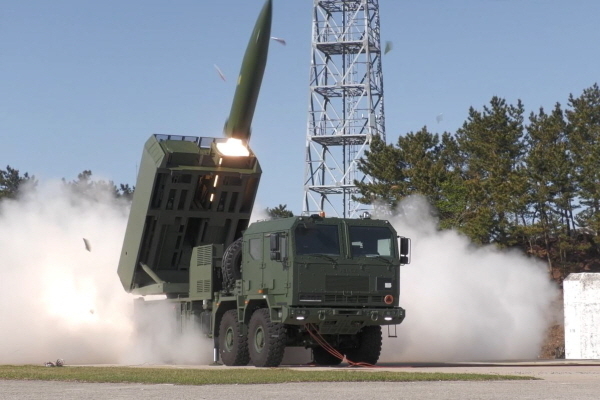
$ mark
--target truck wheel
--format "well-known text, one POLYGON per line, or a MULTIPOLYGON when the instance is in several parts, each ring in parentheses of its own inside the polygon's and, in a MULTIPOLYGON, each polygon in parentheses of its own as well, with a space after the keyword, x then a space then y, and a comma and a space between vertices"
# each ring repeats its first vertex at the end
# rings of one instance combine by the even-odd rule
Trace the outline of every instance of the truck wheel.
POLYGON ((225 365, 230 366, 243 366, 248 364, 249 358, 247 339, 246 335, 241 334, 241 326, 237 316, 237 309, 226 311, 221 320, 219 330, 219 337, 218 341, 220 358, 225 365))
POLYGON ((239 238, 230 244, 225 251, 223 257, 222 262, 223 284, 224 288, 233 288, 236 280, 241 279, 241 264, 242 242, 242 238, 239 238))
POLYGON ((357 335, 358 343, 357 347, 348 349, 346 351, 346 356, 349 361, 357 363, 361 363, 376 364, 380 356, 382 345, 382 337, 381 326, 365 326, 357 335))
POLYGON ((314 362, 318 365, 323 365, 332 366, 339 365, 343 360, 335 356, 330 353, 324 348, 320 346, 312 349, 313 357, 314 362))
POLYGON ((272 323, 269 309, 262 308, 255 311, 252 316, 249 323, 248 346, 250 357, 252 364, 257 367, 276 367, 280 365, 284 355, 286 340, 285 326, 281 323, 272 323))

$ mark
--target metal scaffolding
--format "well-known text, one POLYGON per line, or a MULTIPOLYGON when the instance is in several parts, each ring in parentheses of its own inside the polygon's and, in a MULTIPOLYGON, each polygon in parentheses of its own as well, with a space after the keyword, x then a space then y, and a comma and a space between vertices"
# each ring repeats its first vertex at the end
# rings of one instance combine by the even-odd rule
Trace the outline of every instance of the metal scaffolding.
POLYGON ((355 182, 369 182, 371 178, 358 171, 357 162, 369 148, 373 135, 379 135, 385 142, 385 125, 383 95, 383 79, 381 61, 379 0, 314 0, 312 31, 312 49, 310 73, 310 94, 307 130, 303 214, 314 214, 323 211, 329 216, 354 217, 369 207, 357 202, 351 198, 358 193, 355 182))

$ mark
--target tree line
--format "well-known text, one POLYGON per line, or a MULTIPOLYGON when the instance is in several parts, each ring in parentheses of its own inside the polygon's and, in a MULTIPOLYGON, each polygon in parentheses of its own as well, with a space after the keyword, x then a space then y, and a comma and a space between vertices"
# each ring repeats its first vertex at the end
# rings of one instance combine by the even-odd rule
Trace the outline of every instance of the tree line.
MULTIPOLYGON (((112 181, 92 180, 92 170, 85 170, 78 174, 76 180, 69 181, 62 179, 63 184, 74 193, 88 198, 93 200, 97 197, 99 193, 108 193, 113 194, 115 198, 122 198, 130 201, 133 195, 134 188, 125 183, 118 186, 112 181)), ((37 179, 33 176, 26 172, 21 174, 19 170, 8 165, 5 170, 0 169, 0 201, 4 199, 16 199, 23 191, 27 187, 34 191, 38 183, 37 179)))
POLYGON ((510 105, 505 99, 495 96, 480 110, 470 107, 467 119, 456 132, 433 133, 426 128, 400 136, 396 144, 386 144, 376 136, 359 164, 359 170, 373 178, 374 183, 356 182, 359 193, 356 199, 362 203, 380 202, 394 209, 407 196, 417 194, 424 196, 437 211, 440 229, 456 229, 478 244, 494 244, 502 248, 519 247, 531 254, 545 259, 556 278, 562 278, 570 272, 585 270, 600 270, 600 88, 594 84, 577 97, 569 95, 566 107, 557 102, 552 110, 547 111, 542 108, 526 117, 524 106, 520 100, 510 105))

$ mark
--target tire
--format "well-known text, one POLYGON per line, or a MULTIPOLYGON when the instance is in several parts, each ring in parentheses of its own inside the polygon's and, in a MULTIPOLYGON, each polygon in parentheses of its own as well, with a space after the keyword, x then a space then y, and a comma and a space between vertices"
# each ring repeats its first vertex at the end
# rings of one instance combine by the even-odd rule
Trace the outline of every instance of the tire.
POLYGON ((284 325, 280 323, 274 323, 271 321, 269 309, 262 308, 255 311, 250 320, 248 338, 248 348, 252 364, 257 367, 276 367, 280 365, 284 355, 286 340, 286 333, 284 325))
POLYGON ((223 257, 222 264, 223 286, 224 288, 231 289, 235 286, 235 281, 241 279, 242 243, 242 238, 239 238, 230 244, 225 251, 223 257))
POLYGON ((318 365, 333 366, 339 365, 343 360, 335 356, 330 353, 324 348, 320 346, 312 349, 313 357, 314 362, 318 365))
POLYGON ((241 324, 238 320, 237 314, 237 310, 233 309, 224 313, 219 326, 219 338, 218 338, 220 358, 225 365, 230 366, 243 366, 249 364, 249 358, 247 336, 242 334, 241 324))
POLYGON ((382 337, 381 326, 365 326, 357 335, 358 343, 357 347, 352 348, 345 350, 346 357, 350 362, 359 363, 365 363, 375 365, 377 362, 381 353, 382 343, 382 337))

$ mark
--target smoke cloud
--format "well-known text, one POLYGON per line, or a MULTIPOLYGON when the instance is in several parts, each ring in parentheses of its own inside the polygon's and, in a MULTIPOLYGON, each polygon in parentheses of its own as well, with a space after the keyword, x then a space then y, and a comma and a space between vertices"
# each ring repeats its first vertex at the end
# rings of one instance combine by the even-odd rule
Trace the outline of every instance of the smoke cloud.
POLYGON ((2 258, 0 265, 0 327, 0 359, 2 363, 40 363, 62 358, 72 363, 97 362, 114 362, 125 349, 131 330, 130 319, 127 310, 131 309, 130 297, 124 292, 117 279, 116 268, 128 210, 125 204, 118 203, 107 193, 96 193, 97 201, 76 195, 61 182, 42 183, 36 190, 27 190, 19 200, 5 200, 0 203, 0 251, 2 258), (87 240, 91 250, 87 250, 83 238, 87 240))
POLYGON ((537 357, 547 329, 552 321, 551 305, 558 295, 558 289, 550 281, 544 264, 516 252, 498 250, 492 246, 476 247, 467 238, 454 231, 438 231, 432 210, 423 198, 416 196, 406 200, 401 206, 407 216, 392 221, 399 234, 412 238, 412 263, 401 268, 401 282, 400 305, 406 309, 406 319, 397 329, 397 338, 387 338, 387 329, 384 328, 384 345, 381 361, 465 361, 529 359, 537 357))
POLYGON ((270 219, 270 218, 265 208, 260 205, 256 202, 254 205, 251 215, 250 219, 250 223, 253 223, 259 221, 266 220, 270 219))
POLYGON ((172 303, 161 301, 165 296, 146 296, 143 300, 141 298, 136 300, 141 307, 134 311, 134 320, 135 332, 129 348, 123 354, 120 361, 126 364, 182 364, 186 365, 209 364, 213 359, 213 341, 205 336, 201 331, 197 321, 182 324, 177 315, 180 309, 172 303))
MULTIPOLYGON (((67 364, 118 363, 134 364, 149 363, 206 364, 212 360, 212 340, 206 339, 196 326, 188 326, 180 333, 172 306, 146 300, 152 310, 142 321, 133 319, 134 298, 123 290, 116 272, 128 214, 128 204, 114 199, 111 193, 96 193, 90 197, 69 191, 62 182, 41 183, 18 199, 0 201, 0 324, 0 364, 40 364, 62 358, 67 364)), ((385 338, 381 361, 445 361, 535 358, 551 318, 548 310, 558 291, 548 280, 544 265, 517 253, 499 251, 491 247, 475 247, 464 237, 452 231, 439 232, 426 202, 419 198, 412 198, 403 204, 407 217, 393 221, 399 234, 412 238, 412 263, 402 268, 400 305, 407 309, 407 318, 397 329, 398 338, 385 338)), ((290 351, 283 363, 307 362, 310 353, 299 348, 299 352, 290 351)), ((265 218, 259 206, 252 220, 265 218)))
POLYGON ((113 195, 100 185, 95 190, 89 188, 84 193, 72 191, 62 182, 42 182, 35 190, 28 190, 17 200, 0 201, 0 327, 0 364, 40 364, 62 358, 67 364, 118 363, 206 363, 212 359, 212 343, 191 327, 180 333, 169 323, 174 317, 173 309, 154 307, 151 321, 141 325, 133 319, 133 296, 125 292, 118 278, 117 267, 129 210, 129 204, 115 199, 113 195))

